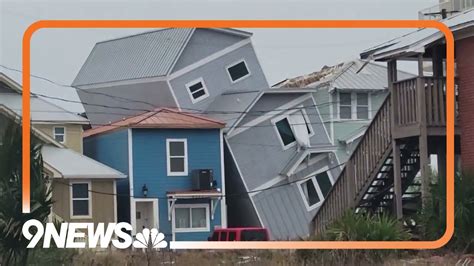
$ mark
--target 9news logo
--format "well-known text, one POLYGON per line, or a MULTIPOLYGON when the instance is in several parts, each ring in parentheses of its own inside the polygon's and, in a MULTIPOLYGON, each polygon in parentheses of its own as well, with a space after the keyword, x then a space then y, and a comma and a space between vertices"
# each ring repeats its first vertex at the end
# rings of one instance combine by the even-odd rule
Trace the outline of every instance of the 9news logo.
POLYGON ((167 247, 167 243, 164 239, 165 237, 163 233, 159 233, 156 228, 149 229, 147 228, 143 229, 142 232, 136 234, 135 239, 123 230, 132 231, 132 226, 128 223, 108 223, 106 228, 104 223, 98 223, 95 229, 93 223, 63 223, 60 225, 59 232, 53 223, 46 223, 45 227, 40 221, 32 219, 27 221, 22 228, 22 233, 25 238, 30 241, 27 247, 34 249, 39 242, 43 237, 43 248, 49 248, 53 239, 57 248, 86 248, 86 243, 88 248, 107 248, 110 244, 119 249, 125 249, 131 247, 142 249, 149 248, 158 249, 167 247), (37 228, 34 234, 29 231, 33 228, 37 228), (115 233, 115 239, 111 238, 115 233))

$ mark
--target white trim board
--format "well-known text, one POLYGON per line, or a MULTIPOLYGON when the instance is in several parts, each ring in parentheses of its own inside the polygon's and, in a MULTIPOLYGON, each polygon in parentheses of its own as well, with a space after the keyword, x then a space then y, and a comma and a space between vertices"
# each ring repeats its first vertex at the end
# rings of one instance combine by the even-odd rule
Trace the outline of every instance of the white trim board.
POLYGON ((227 203, 225 195, 226 195, 225 171, 224 154, 224 134, 223 136, 224 129, 220 129, 220 135, 219 133, 220 141, 220 150, 221 170, 221 187, 222 193, 224 196, 221 200, 221 225, 223 228, 227 228, 227 203))

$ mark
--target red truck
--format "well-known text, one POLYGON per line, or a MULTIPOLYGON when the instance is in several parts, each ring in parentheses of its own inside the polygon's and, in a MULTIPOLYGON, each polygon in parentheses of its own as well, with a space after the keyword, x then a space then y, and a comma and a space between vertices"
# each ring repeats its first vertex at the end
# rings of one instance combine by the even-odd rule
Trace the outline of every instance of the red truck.
POLYGON ((215 228, 213 234, 207 239, 210 241, 269 241, 269 234, 267 228, 257 227, 240 227, 238 228, 215 228))

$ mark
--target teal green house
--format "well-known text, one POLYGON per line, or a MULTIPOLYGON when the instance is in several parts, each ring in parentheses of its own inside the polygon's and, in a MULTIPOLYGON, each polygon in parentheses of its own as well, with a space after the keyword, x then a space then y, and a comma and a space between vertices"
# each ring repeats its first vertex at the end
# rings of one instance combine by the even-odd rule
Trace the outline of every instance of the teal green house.
MULTIPOLYGON (((307 88, 314 89, 313 96, 322 119, 330 137, 332 144, 337 147, 335 154, 340 164, 346 162, 372 119, 380 107, 388 93, 387 68, 383 65, 357 59, 328 67, 328 66, 323 67, 320 71, 294 78, 285 80, 275 85, 275 87, 284 88, 307 88)), ((400 79, 412 78, 414 75, 399 70, 398 75, 400 79)))

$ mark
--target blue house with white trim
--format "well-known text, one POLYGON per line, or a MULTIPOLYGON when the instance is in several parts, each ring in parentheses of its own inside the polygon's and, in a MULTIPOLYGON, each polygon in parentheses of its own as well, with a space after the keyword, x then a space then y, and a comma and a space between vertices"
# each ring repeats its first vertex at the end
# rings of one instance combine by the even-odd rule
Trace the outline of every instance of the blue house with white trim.
POLYGON ((207 240, 214 227, 227 227, 226 210, 223 154, 223 130, 225 124, 216 120, 167 108, 162 108, 135 116, 108 125, 92 129, 84 132, 84 151, 89 156, 127 174, 129 179, 117 182, 118 221, 131 222, 133 229, 133 235, 145 228, 156 228, 166 236, 166 240, 189 241, 207 240))

